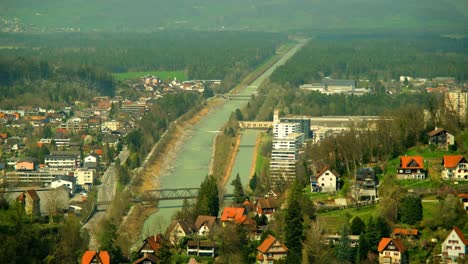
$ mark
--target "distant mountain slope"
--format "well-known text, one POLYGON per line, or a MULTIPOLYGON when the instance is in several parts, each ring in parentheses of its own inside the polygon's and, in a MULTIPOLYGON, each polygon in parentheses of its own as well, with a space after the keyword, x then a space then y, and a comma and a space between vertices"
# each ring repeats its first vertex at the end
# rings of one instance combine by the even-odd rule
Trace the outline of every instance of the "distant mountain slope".
POLYGON ((180 28, 218 30, 222 29, 271 30, 345 29, 390 29, 412 31, 459 32, 467 30, 468 16, 465 0, 131 0, 39 0, 1 0, 0 5, 0 29, 13 31, 18 29, 39 31, 44 30, 52 30, 79 29, 83 31, 96 30, 137 30, 141 31, 180 28))

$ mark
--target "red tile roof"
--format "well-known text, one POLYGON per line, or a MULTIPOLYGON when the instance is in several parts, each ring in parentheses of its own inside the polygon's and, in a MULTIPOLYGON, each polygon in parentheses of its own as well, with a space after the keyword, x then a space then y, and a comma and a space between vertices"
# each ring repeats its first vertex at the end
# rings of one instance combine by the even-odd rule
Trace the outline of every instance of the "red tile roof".
POLYGON ((405 246, 403 244, 398 238, 394 239, 390 238, 382 238, 378 246, 378 252, 380 252, 384 251, 388 244, 391 242, 395 245, 399 252, 405 252, 406 250, 405 246))
POLYGON ((461 198, 468 198, 468 193, 463 193, 461 194, 457 195, 461 198))
POLYGON ((468 245, 468 239, 466 239, 463 233, 459 228, 455 226, 453 229, 465 245, 468 245))
MULTIPOLYGON (((268 235, 266 239, 261 243, 259 247, 257 247, 257 251, 258 250, 263 253, 267 253, 270 248, 277 240, 274 236, 270 235, 268 235)), ((281 245, 285 251, 288 251, 287 247, 283 244, 281 244, 281 245)))
POLYGON ((443 160, 443 166, 446 168, 455 168, 460 162, 464 160, 464 157, 461 155, 444 155, 443 160))
POLYGON ((105 264, 110 264, 110 257, 107 251, 99 251, 101 252, 93 251, 86 251, 82 257, 82 259, 81 264, 90 264, 92 260, 96 257, 98 261, 98 263, 105 264))
POLYGON ((423 158, 420 156, 401 156, 400 159, 401 168, 404 169, 424 169, 424 165, 423 158), (412 161, 415 161, 417 164, 417 166, 409 166, 412 161))
POLYGON ((132 263, 134 264, 147 263, 146 261, 150 261, 150 263, 159 263, 160 261, 155 255, 147 254, 146 254, 141 258, 132 263))
POLYGON ((225 207, 221 216, 221 221, 233 221, 237 224, 242 224, 247 218, 247 216, 245 214, 245 208, 225 207))
POLYGON ((399 234, 409 236, 417 236, 418 234, 418 230, 416 229, 412 229, 398 228, 394 228, 393 233, 394 234, 399 234))

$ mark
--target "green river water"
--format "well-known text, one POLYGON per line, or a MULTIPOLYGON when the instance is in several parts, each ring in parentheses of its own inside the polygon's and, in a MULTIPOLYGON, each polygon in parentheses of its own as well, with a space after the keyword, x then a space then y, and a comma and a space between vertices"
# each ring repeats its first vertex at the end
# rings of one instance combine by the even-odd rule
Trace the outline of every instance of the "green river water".
MULTIPOLYGON (((207 175, 212 153, 213 141, 218 130, 228 121, 230 114, 238 108, 242 108, 249 100, 228 100, 222 105, 211 111, 197 124, 193 127, 178 153, 169 173, 161 178, 161 189, 174 188, 179 188, 198 187, 207 175)), ((226 185, 227 193, 232 193, 230 183, 238 172, 245 187, 248 184, 249 174, 251 166, 255 141, 256 141, 257 131, 249 130, 245 130, 241 138, 241 143, 234 167, 232 171, 231 178, 226 185)), ((158 233, 164 233, 166 228, 170 223, 171 216, 179 209, 183 201, 181 200, 159 201, 159 210, 146 219, 142 232, 142 236, 146 236, 158 233)), ((274 70, 292 56, 296 51, 300 49, 305 42, 301 42, 291 49, 271 67, 248 86, 245 87, 238 93, 242 95, 250 95, 254 93, 263 80, 269 77, 274 70)))

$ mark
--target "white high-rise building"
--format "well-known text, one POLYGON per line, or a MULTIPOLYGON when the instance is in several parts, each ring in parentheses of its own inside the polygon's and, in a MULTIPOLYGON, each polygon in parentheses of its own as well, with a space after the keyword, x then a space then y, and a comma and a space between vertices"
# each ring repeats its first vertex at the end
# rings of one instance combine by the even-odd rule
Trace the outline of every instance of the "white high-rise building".
POLYGON ((301 132, 302 127, 300 123, 293 123, 281 122, 277 122, 279 123, 274 123, 273 128, 273 136, 275 139, 278 138, 282 138, 286 137, 290 134, 297 133, 301 132))
POLYGON ((466 92, 456 91, 458 92, 446 92, 445 95, 445 106, 448 111, 451 111, 459 116, 460 120, 465 121, 467 115, 468 93, 466 92))

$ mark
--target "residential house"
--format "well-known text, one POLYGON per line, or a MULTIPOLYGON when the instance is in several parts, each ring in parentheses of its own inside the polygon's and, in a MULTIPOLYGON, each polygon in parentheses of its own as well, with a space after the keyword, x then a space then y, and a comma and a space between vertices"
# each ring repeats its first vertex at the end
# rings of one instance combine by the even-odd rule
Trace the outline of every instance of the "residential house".
POLYGON ((196 220, 195 223, 195 227, 199 236, 207 236, 213 233, 215 226, 216 222, 216 218, 215 216, 203 215, 199 215, 196 220))
POLYGON ((371 168, 360 168, 355 175, 355 183, 352 187, 351 192, 352 190, 352 197, 357 201, 372 201, 376 200, 377 196, 377 187, 379 184, 378 178, 377 178, 373 169, 371 168))
POLYGON ((339 187, 339 179, 340 175, 335 171, 331 171, 328 167, 324 167, 321 171, 317 173, 317 174, 310 177, 311 187, 311 191, 314 192, 321 192, 332 193, 337 191, 339 187))
POLYGON ((107 121, 102 123, 101 128, 102 129, 107 128, 112 131, 115 131, 121 128, 121 123, 119 121, 113 120, 111 121, 107 121))
POLYGON ((442 244, 442 257, 446 263, 466 263, 462 261, 466 258, 465 257, 468 252, 468 241, 463 233, 458 227, 454 227, 442 244))
MULTIPOLYGON (((323 240, 326 244, 331 245, 329 244, 335 245, 339 244, 342 236, 339 234, 330 234, 324 236, 324 240, 323 240)), ((359 244, 359 240, 360 236, 358 235, 348 235, 349 242, 351 247, 357 247, 359 244)))
POLYGON ((81 264, 110 264, 110 256, 108 252, 106 251, 86 251, 83 255, 82 257, 81 264))
POLYGON ((419 235, 419 231, 417 229, 403 228, 394 228, 392 235, 393 238, 402 238, 417 239, 419 235))
POLYGON ((242 224, 246 221, 248 217, 247 217, 245 208, 227 207, 225 207, 222 214, 220 219, 223 224, 223 226, 228 222, 230 222, 238 224, 242 224))
POLYGON ((276 260, 282 259, 286 257, 288 253, 288 248, 272 235, 268 235, 267 237, 260 245, 257 249, 258 253, 256 259, 257 259, 257 263, 265 264, 269 264, 276 260))
POLYGON ((173 220, 166 230, 166 237, 170 239, 168 240, 174 245, 178 244, 184 237, 191 235, 196 232, 195 227, 183 220, 173 220))
POLYGON ((215 243, 212 241, 199 241, 189 240, 187 243, 187 255, 206 256, 210 257, 214 257, 215 253, 215 243))
POLYGON ((455 137, 444 129, 442 128, 437 128, 427 133, 429 140, 428 144, 432 144, 438 146, 439 148, 447 150, 449 146, 456 144, 455 143, 455 137))
POLYGON ((259 198, 256 202, 255 210, 257 215, 261 216, 264 215, 267 217, 268 221, 271 221, 273 218, 273 214, 278 211, 279 207, 279 202, 277 198, 273 197, 266 197, 264 198, 259 198))
POLYGON ((149 254, 144 254, 144 256, 140 258, 133 262, 133 264, 153 264, 160 263, 160 261, 156 256, 149 254))
POLYGON ((380 241, 378 245, 379 259, 379 263, 402 263, 400 264, 408 263, 408 260, 406 252, 407 250, 400 239, 396 238, 387 238, 383 237, 380 241))
POLYGON ((143 241, 143 244, 138 251, 138 255, 140 256, 145 255, 154 255, 159 252, 165 242, 164 238, 162 234, 156 234, 158 235, 154 235, 147 238, 143 241))
POLYGON ((397 169, 397 178, 400 179, 409 179, 424 180, 426 177, 426 171, 424 168, 424 162, 422 157, 420 156, 401 156, 400 159, 400 164, 398 168, 397 169))
POLYGON ((444 168, 443 169, 441 174, 443 179, 452 180, 468 180, 468 162, 466 158, 465 158, 461 155, 444 155, 442 164, 444 168))
POLYGON ((84 162, 83 166, 86 168, 93 169, 97 168, 97 166, 99 162, 99 155, 93 152, 94 153, 92 153, 84 158, 84 162))
POLYGON ((119 135, 111 134, 107 134, 103 136, 102 143, 105 144, 109 145, 109 147, 116 148, 119 142, 120 138, 120 136, 119 135))
POLYGON ((40 203, 40 199, 36 191, 32 189, 21 193, 17 198, 16 200, 20 202, 25 210, 25 211, 27 215, 31 215, 35 217, 39 217, 41 216, 40 203))
POLYGON ((97 172, 93 169, 79 168, 74 171, 74 175, 76 179, 76 183, 82 187, 84 189, 88 190, 93 186, 94 182, 95 172, 97 172))
POLYGON ((463 208, 467 213, 468 211, 468 195, 467 193, 466 193, 459 194, 459 197, 461 202, 463 206, 463 208))

